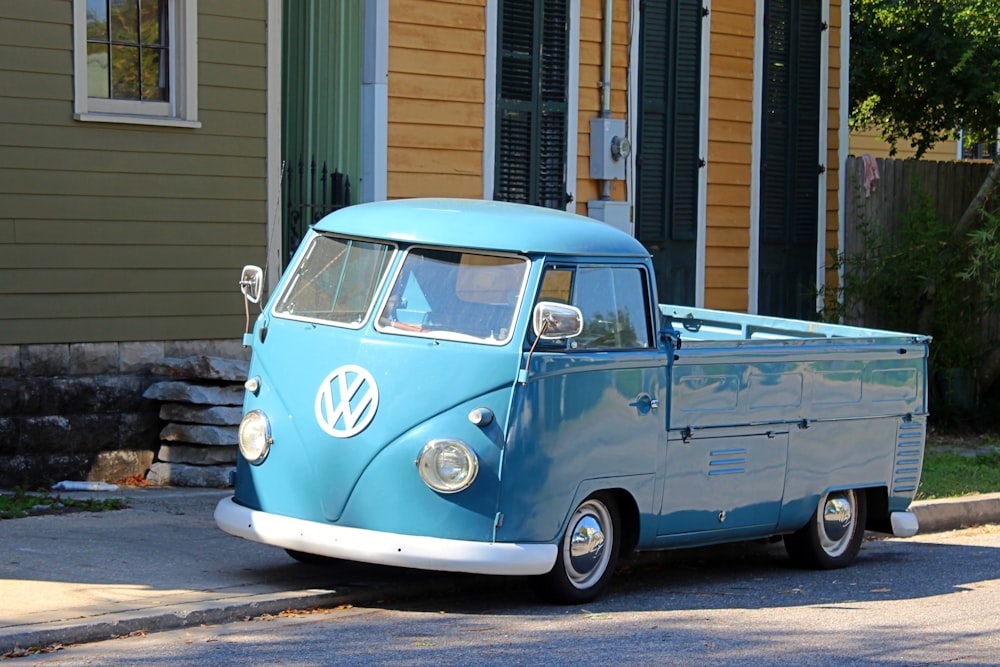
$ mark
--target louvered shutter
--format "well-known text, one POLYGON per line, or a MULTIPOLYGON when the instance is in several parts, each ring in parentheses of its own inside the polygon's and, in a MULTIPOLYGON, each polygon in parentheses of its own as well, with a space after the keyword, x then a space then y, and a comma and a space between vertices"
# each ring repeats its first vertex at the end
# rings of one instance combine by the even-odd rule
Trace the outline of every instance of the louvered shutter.
POLYGON ((559 208, 566 207, 566 189, 568 26, 568 0, 545 0, 537 3, 530 0, 502 0, 499 15, 500 46, 498 82, 495 199, 559 208))
POLYGON ((657 268, 658 289, 662 300, 680 304, 694 304, 697 236, 699 154, 702 6, 699 0, 645 0, 641 6, 639 94, 640 102, 637 150, 637 191, 636 224, 637 236, 650 250, 657 268))
POLYGON ((541 2, 544 14, 541 18, 540 73, 540 99, 541 117, 539 133, 538 186, 538 204, 549 208, 566 208, 567 98, 568 40, 568 3, 563 0, 541 2))
POLYGON ((819 0, 767 0, 765 7, 764 119, 761 138, 762 154, 761 160, 759 313, 802 318, 815 318, 815 285, 819 187, 820 67, 821 10, 819 0))

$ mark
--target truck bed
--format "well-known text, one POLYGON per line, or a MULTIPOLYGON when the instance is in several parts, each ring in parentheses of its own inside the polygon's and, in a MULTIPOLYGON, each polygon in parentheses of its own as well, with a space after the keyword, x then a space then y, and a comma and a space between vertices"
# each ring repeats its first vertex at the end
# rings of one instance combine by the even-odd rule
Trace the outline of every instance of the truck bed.
POLYGON ((735 341, 813 339, 869 339, 883 343, 895 341, 911 344, 929 341, 927 336, 860 327, 755 315, 667 304, 659 304, 663 327, 679 330, 683 342, 706 341, 731 342, 735 341))

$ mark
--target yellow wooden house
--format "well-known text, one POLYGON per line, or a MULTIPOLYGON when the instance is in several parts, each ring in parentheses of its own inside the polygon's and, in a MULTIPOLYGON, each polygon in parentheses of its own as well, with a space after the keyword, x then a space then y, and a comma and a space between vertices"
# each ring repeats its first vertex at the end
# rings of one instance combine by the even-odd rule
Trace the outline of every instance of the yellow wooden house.
MULTIPOLYGON (((813 317, 819 289, 828 278, 824 259, 842 245, 841 167, 847 155, 846 99, 847 55, 841 27, 847 24, 848 0, 348 0, 283 2, 283 108, 281 160, 272 160, 272 181, 282 180, 290 166, 316 159, 350 178, 350 202, 406 197, 447 196, 510 200, 560 208, 603 219, 632 233, 650 249, 658 268, 661 301, 786 316, 813 317)), ((298 234, 267 234, 293 246, 298 234)), ((273 258, 290 250, 270 245, 273 258)))

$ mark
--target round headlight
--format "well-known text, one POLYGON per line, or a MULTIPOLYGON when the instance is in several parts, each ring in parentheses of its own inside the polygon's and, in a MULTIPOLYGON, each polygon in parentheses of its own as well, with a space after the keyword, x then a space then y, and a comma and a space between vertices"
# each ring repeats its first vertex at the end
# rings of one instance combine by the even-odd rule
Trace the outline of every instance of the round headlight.
POLYGON ((432 440, 425 445, 416 462, 421 478, 431 488, 442 493, 455 493, 468 487, 474 481, 478 471, 478 459, 465 443, 457 440, 432 440))
POLYGON ((266 457, 272 442, 270 422, 261 410, 252 410, 243 417, 239 426, 238 433, 239 450, 243 457, 252 464, 260 464, 266 457))

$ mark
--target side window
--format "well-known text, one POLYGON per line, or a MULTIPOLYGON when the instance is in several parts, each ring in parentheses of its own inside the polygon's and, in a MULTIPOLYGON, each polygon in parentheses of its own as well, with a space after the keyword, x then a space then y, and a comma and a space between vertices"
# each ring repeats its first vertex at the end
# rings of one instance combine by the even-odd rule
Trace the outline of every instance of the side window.
POLYGON ((641 349, 650 347, 652 339, 648 313, 647 298, 648 291, 643 270, 633 267, 604 267, 549 268, 544 275, 539 300, 569 303, 578 307, 583 314, 584 326, 582 334, 569 342, 571 349, 641 349))
POLYGON ((188 127, 200 127, 197 117, 197 0, 74 0, 74 109, 77 120, 152 124, 188 127))
POLYGON ((544 273, 539 297, 538 301, 549 301, 566 304, 570 304, 572 299, 572 285, 573 271, 569 269, 554 268, 550 268, 544 273))

